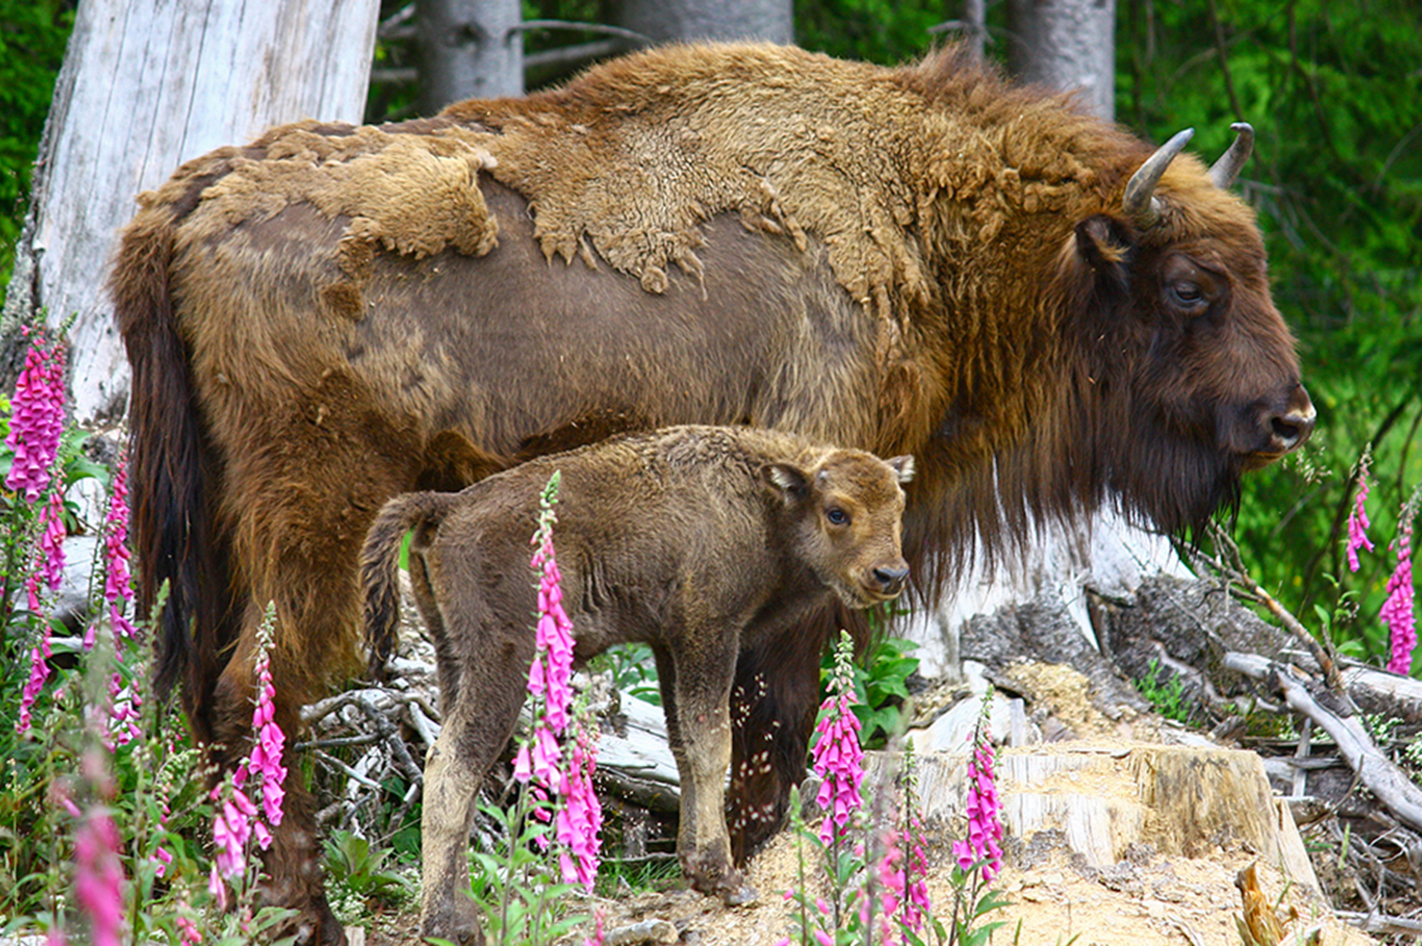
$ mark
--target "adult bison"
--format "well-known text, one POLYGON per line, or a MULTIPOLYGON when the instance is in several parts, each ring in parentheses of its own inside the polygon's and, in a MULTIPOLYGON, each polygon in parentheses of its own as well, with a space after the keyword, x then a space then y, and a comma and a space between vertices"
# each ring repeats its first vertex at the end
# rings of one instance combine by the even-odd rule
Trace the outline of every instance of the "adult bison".
MULTIPOLYGON (((1213 169, 1182 153, 1184 133, 1157 150, 1043 92, 1013 88, 944 51, 913 67, 886 69, 774 46, 681 46, 626 57, 528 99, 461 102, 434 118, 375 128, 297 123, 187 163, 143 205, 124 235, 112 286, 131 363, 135 519, 144 608, 170 582, 160 641, 160 682, 181 682, 195 732, 229 762, 248 734, 255 628, 268 601, 276 601, 278 722, 294 729, 299 705, 357 664, 359 545, 382 502, 405 489, 462 487, 497 457, 549 453, 622 430, 685 423, 753 424, 919 461, 905 524, 905 552, 930 599, 974 529, 996 550, 1026 537, 1030 516, 1074 516, 1116 496, 1128 512, 1171 530, 1195 525, 1235 497, 1239 474, 1293 450, 1314 426, 1289 334, 1269 296, 1263 246, 1250 209, 1227 190, 1248 152, 1248 131, 1213 169)), ((733 826, 743 853, 774 825, 789 784, 802 772, 821 647, 842 618, 830 613, 740 654, 733 826)), ((299 906, 321 942, 342 940, 312 863, 313 806, 294 778, 269 863, 275 900, 299 906)))

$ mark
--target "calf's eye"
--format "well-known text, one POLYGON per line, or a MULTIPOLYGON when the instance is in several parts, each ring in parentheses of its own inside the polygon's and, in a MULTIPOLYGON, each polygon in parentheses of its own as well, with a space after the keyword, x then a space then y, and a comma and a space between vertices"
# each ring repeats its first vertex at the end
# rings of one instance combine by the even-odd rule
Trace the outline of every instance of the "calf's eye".
POLYGON ((849 515, 843 510, 837 507, 832 507, 827 510, 826 515, 827 519, 834 525, 843 525, 849 522, 849 515))

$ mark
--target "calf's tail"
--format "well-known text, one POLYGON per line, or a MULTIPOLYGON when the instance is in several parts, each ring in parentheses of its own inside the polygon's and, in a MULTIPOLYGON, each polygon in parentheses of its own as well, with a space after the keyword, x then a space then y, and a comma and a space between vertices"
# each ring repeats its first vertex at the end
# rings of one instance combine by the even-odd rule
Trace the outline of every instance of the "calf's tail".
POLYGON ((425 533, 437 530, 458 494, 437 492, 416 492, 398 496, 384 506, 368 532, 361 558, 361 573, 364 592, 364 627, 369 656, 369 673, 374 680, 384 679, 387 662, 394 652, 398 639, 399 593, 398 571, 401 545, 406 534, 413 530, 425 533))

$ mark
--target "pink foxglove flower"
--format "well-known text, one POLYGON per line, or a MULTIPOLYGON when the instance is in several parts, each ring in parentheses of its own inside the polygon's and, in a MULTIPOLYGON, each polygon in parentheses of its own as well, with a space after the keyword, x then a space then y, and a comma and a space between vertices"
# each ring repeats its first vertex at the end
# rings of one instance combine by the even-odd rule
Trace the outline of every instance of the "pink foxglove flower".
MULTIPOLYGON (((262 807, 268 824, 274 827, 280 825, 283 817, 284 783, 288 769, 281 763, 286 737, 275 720, 275 690, 271 675, 269 654, 271 643, 268 625, 264 624, 259 634, 259 647, 256 664, 258 694, 253 716, 253 726, 255 741, 246 764, 247 770, 259 779, 262 799, 262 807)), ((264 850, 270 842, 268 837, 261 845, 264 850)))
POLYGON ((601 908, 595 911, 595 928, 593 936, 585 938, 583 942, 583 946, 604 946, 604 912, 601 908))
POLYGON ((847 832, 850 819, 862 805, 863 754, 859 739, 860 724, 852 709, 855 700, 852 672, 852 642, 848 634, 843 632, 835 656, 836 666, 830 685, 830 692, 820 707, 820 718, 815 728, 819 735, 812 749, 812 768, 822 779, 816 802, 827 814, 819 832, 821 840, 827 843, 833 838, 843 837, 847 832))
POLYGON ((1394 544, 1397 556, 1397 565, 1387 584, 1387 596, 1379 614, 1390 630, 1390 659, 1386 668, 1392 672, 1408 676, 1411 670, 1412 656, 1417 640, 1415 621, 1414 587, 1411 563, 1411 540, 1417 495, 1404 506, 1400 518, 1399 534, 1394 544))
POLYGON ((107 810, 101 808, 91 811, 82 823, 75 837, 75 900, 89 920, 92 946, 120 946, 123 911, 123 889, 124 875, 118 854, 119 840, 118 830, 107 810))
POLYGON ((582 884, 589 892, 593 891, 598 871, 602 809, 593 784, 593 777, 596 770, 596 747, 583 716, 572 751, 563 806, 558 813, 554 834, 564 848, 560 860, 564 882, 582 884))
POLYGON ((4 445, 14 452, 14 461, 5 483, 7 489, 23 493, 29 503, 34 504, 49 486, 64 424, 66 350, 62 343, 46 346, 43 333, 39 333, 31 345, 14 393, 9 432, 4 445))
POLYGON ((253 839, 263 851, 270 846, 272 837, 268 826, 280 825, 287 767, 280 763, 286 737, 274 719, 274 689, 270 671, 269 652, 272 645, 270 633, 271 612, 259 628, 256 661, 257 693, 253 717, 254 743, 249 755, 238 766, 228 783, 215 787, 210 796, 220 805, 214 820, 213 837, 216 852, 208 887, 220 906, 225 909, 226 895, 224 880, 240 877, 246 870, 246 847, 253 839), (264 821, 259 818, 257 806, 247 792, 248 778, 253 779, 253 787, 259 789, 264 821))
POLYGON ((32 722, 32 708, 50 674, 48 659, 52 654, 50 642, 50 628, 46 621, 40 631, 40 644, 30 650, 31 668, 29 677, 22 691, 20 707, 16 727, 17 733, 25 733, 30 729, 32 722))
POLYGON ((35 613, 42 613, 40 596, 42 586, 53 592, 58 591, 62 579, 65 560, 63 542, 66 532, 62 517, 63 501, 59 490, 54 490, 40 515, 40 536, 37 544, 35 560, 26 583, 29 610, 35 613))
POLYGON ((1368 527, 1372 525, 1368 520, 1368 511, 1365 505, 1368 500, 1368 466, 1369 454, 1365 453, 1358 465, 1358 493, 1353 499, 1353 511, 1348 514, 1348 568, 1355 572, 1361 567, 1358 561, 1358 549, 1373 550, 1373 542, 1368 537, 1368 527))
POLYGON ((127 616, 128 605, 132 598, 132 583, 129 562, 128 536, 129 510, 127 502, 127 455, 121 457, 113 478, 109 512, 106 517, 104 534, 105 578, 104 598, 108 606, 116 647, 121 647, 122 641, 134 639, 137 631, 127 616))
POLYGON ((968 768, 968 789, 965 807, 968 818, 968 838, 953 843, 953 854, 960 868, 968 871, 976 864, 983 861, 982 874, 984 882, 990 882, 1001 869, 1003 830, 1000 817, 1001 804, 996 789, 994 769, 994 750, 985 726, 980 723, 976 731, 974 757, 968 768))

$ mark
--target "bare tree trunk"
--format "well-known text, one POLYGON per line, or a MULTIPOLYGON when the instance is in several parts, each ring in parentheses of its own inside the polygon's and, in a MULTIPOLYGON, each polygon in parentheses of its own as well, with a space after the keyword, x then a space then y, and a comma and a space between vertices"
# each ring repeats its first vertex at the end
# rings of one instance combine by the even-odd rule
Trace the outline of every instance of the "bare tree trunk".
POLYGON ((722 0, 718 2, 703 0, 623 0, 619 24, 660 42, 700 40, 736 40, 753 39, 781 43, 793 43, 793 8, 790 0, 722 0))
POLYGON ((1010 67, 1022 79, 1062 90, 1080 90, 1082 101, 1092 113, 1108 120, 1114 119, 1114 42, 1115 0, 1009 0, 1010 31, 1012 35, 1010 67))
POLYGON ((102 284, 119 229, 136 210, 135 194, 160 184, 181 163, 220 145, 248 141, 273 124, 308 117, 361 121, 379 6, 377 0, 187 0, 181 4, 148 0, 82 0, 66 53, 37 160, 30 209, 7 294, 3 327, 5 348, 13 351, 16 325, 44 309, 53 325, 74 314, 72 385, 76 418, 82 422, 122 416, 126 408, 129 372, 102 284))
POLYGON ((432 115, 450 103, 470 98, 520 97, 524 91, 524 75, 521 6, 519 0, 416 0, 420 55, 421 92, 420 111, 432 115))

